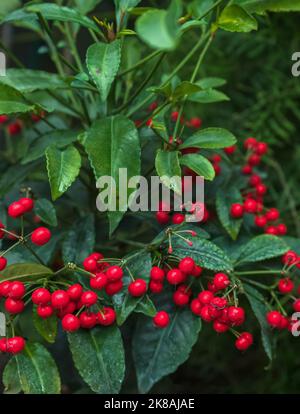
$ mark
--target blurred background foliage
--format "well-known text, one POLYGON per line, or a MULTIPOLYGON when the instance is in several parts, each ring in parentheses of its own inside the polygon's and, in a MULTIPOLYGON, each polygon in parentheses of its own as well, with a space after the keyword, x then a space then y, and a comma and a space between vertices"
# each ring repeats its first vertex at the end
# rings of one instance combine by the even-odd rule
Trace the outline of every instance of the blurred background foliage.
MULTIPOLYGON (((239 138, 240 142, 248 136, 254 136, 267 142, 271 145, 272 154, 276 162, 269 166, 270 190, 271 197, 280 208, 289 226, 291 235, 299 235, 300 188, 298 184, 300 180, 300 78, 294 78, 291 73, 292 53, 300 50, 299 13, 283 13, 259 18, 259 32, 246 34, 218 32, 201 70, 202 76, 216 76, 226 79, 226 84, 220 89, 231 99, 223 102, 203 105, 189 103, 187 109, 189 116, 200 116, 205 127, 213 125, 227 128, 239 138)), ((232 346, 232 337, 221 335, 218 339, 210 327, 204 327, 190 358, 177 372, 158 383, 152 391, 156 393, 300 393, 300 377, 299 338, 279 337, 280 344, 273 365, 269 366, 261 346, 258 342, 249 353, 240 355, 232 346)), ((44 45, 34 33, 21 28, 6 25, 1 28, 1 41, 19 57, 26 67, 35 69, 54 70, 44 45)), ((61 360, 59 365, 63 368, 62 377, 67 386, 65 392, 88 392, 72 367, 69 355, 63 355, 62 350, 66 349, 62 341, 57 341, 57 357, 61 360)), ((179 62, 193 46, 197 37, 189 33, 182 40, 179 46, 162 65, 162 72, 171 71, 173 62, 179 62)), ((110 20, 113 14, 113 1, 103 1, 92 14, 110 20)), ((137 392, 133 370, 128 364, 127 377, 123 389, 124 394, 137 392)), ((132 37, 131 46, 126 59, 136 60, 146 47, 140 44, 138 49, 134 47, 137 40, 132 37)), ((0 16, 21 3, 17 0, 1 1, 0 16)), ((164 7, 169 1, 149 1, 142 1, 142 6, 151 6, 164 7)), ((79 43, 83 56, 91 39, 80 36, 79 43)), ((192 71, 195 62, 191 61, 182 74, 182 79, 186 79, 192 71)), ((145 74, 144 70, 136 71, 132 86, 145 74)), ((131 336, 130 325, 124 334, 131 336)), ((9 67, 14 67, 13 61, 9 59, 9 67)), ((248 321, 249 325, 257 325, 248 321)), ((255 337, 260 338, 257 331, 255 337)))

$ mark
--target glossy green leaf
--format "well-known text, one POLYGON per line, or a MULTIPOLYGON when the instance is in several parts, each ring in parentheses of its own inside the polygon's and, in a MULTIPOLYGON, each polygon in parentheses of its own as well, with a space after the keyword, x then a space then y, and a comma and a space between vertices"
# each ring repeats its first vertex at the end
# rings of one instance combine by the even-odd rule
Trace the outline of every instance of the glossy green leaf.
POLYGON ((88 48, 86 61, 88 70, 94 82, 99 90, 102 100, 105 101, 108 95, 112 84, 118 71, 120 65, 121 57, 121 40, 116 40, 111 43, 101 43, 99 42, 92 45, 88 48))
POLYGON ((54 343, 56 339, 57 333, 58 320, 56 315, 52 315, 51 317, 45 319, 38 316, 36 310, 37 309, 34 309, 33 314, 33 322, 36 329, 43 339, 50 343, 54 343))
POLYGON ((71 146, 68 147, 64 150, 57 149, 55 146, 50 146, 46 151, 47 168, 48 174, 51 190, 52 199, 55 200, 58 198, 70 187, 77 177, 79 173, 81 165, 81 157, 78 151, 75 147, 71 146))
POLYGON ((65 263, 72 262, 77 264, 81 264, 86 257, 93 252, 95 243, 95 222, 93 214, 88 214, 83 217, 81 217, 75 222, 67 233, 62 246, 62 251, 63 259, 65 263))
POLYGON ((75 3, 80 13, 85 14, 86 14, 94 9, 98 4, 102 2, 102 0, 75 0, 75 3))
POLYGON ((231 261, 227 255, 217 246, 213 243, 197 236, 195 237, 185 235, 186 238, 192 242, 192 246, 188 246, 187 242, 175 236, 172 237, 173 254, 181 258, 187 257, 192 257, 196 262, 200 266, 210 270, 219 271, 231 272, 233 269, 231 261))
POLYGON ((268 311, 266 304, 266 300, 261 293, 251 286, 243 282, 243 288, 244 292, 259 323, 261 328, 262 342, 266 353, 269 359, 272 360, 273 352, 273 335, 271 329, 266 320, 266 315, 268 311))
POLYGON ((237 203, 243 203, 243 199, 239 190, 235 187, 231 187, 226 189, 220 188, 217 193, 216 200, 216 207, 218 216, 221 223, 224 228, 232 239, 236 240, 238 236, 243 220, 244 219, 236 219, 232 217, 230 212, 232 204, 237 203))
MULTIPOLYGON (((124 180, 124 185, 127 185, 129 179, 134 176, 140 175, 140 158, 141 150, 137 130, 133 122, 124 116, 118 115, 98 120, 94 123, 88 132, 85 145, 96 179, 102 176, 108 176, 114 178, 116 185, 116 190, 118 190, 120 179, 124 180), (127 182, 124 174, 119 178, 119 169, 127 169, 127 182)), ((123 216, 127 208, 127 200, 123 200, 119 199, 118 211, 109 211, 108 215, 110 223, 110 234, 115 230, 123 216)), ((128 189, 128 197, 135 192, 135 189, 128 189)), ((109 192, 109 197, 114 197, 113 188, 109 192)))
POLYGON ((205 77, 207 78, 203 78, 198 81, 197 80, 197 85, 198 85, 203 89, 207 89, 220 87, 226 84, 226 80, 222 78, 216 77, 205 77))
POLYGON ((234 32, 249 32, 253 30, 257 30, 258 27, 256 19, 252 16, 243 8, 237 5, 233 4, 225 7, 219 17, 217 23, 219 27, 227 31, 234 32))
POLYGON ((172 301, 171 295, 161 294, 156 308, 167 310, 170 315, 171 320, 169 325, 164 329, 157 329, 153 324, 152 319, 143 317, 139 319, 133 338, 133 356, 136 369, 139 391, 146 394, 152 387, 156 383, 165 376, 175 371, 182 363, 186 361, 193 347, 197 340, 201 327, 201 320, 195 316, 187 309, 177 310, 173 308, 169 309, 169 305, 172 301))
POLYGON ((40 264, 34 263, 19 263, 17 264, 13 264, 6 267, 1 273, 1 281, 8 280, 19 280, 23 281, 41 279, 39 278, 47 277, 51 276, 54 272, 49 268, 40 264))
POLYGON ((1 20, 0 24, 7 23, 13 24, 17 26, 25 27, 32 30, 36 31, 40 31, 40 25, 38 21, 37 16, 30 13, 26 12, 24 8, 23 9, 19 9, 15 10, 8 14, 1 20))
POLYGON ((233 3, 238 4, 244 8, 251 13, 262 13, 267 11, 276 12, 300 11, 300 0, 235 0, 233 3))
POLYGON ((2 175, 0 179, 0 197, 4 197, 13 187, 18 185, 27 179, 28 175, 37 167, 36 163, 25 165, 13 165, 6 170, 2 175))
POLYGON ((26 101, 22 94, 15 89, 10 86, 6 85, 0 83, 0 113, 3 114, 21 113, 35 111, 35 106, 30 103, 26 101))
POLYGON ((143 302, 145 305, 139 308, 147 312, 147 306, 151 305, 148 301, 146 297, 140 297, 136 298, 128 294, 128 286, 132 281, 130 274, 130 272, 135 279, 142 279, 149 283, 151 269, 152 265, 151 256, 149 252, 141 251, 133 254, 132 253, 127 257, 125 256, 124 260, 128 259, 126 266, 124 269, 123 283, 123 287, 122 291, 113 296, 114 309, 115 308, 117 315, 117 322, 119 325, 123 324, 128 317, 136 308, 138 304, 143 302))
POLYGON ((76 141, 78 132, 71 130, 55 130, 40 136, 34 140, 28 149, 27 153, 22 161, 22 164, 26 164, 33 161, 38 159, 44 156, 46 150, 49 146, 54 145, 58 148, 63 148, 75 141, 76 141))
POLYGON ((202 104, 206 104, 219 102, 228 101, 230 100, 230 98, 222 92, 212 88, 210 88, 192 94, 187 97, 188 101, 189 101, 202 104))
POLYGON ((61 77, 56 74, 39 70, 23 69, 9 68, 6 72, 6 76, 0 78, 0 83, 5 84, 23 93, 30 92, 37 90, 52 89, 63 89, 68 88, 67 84, 61 77))
POLYGON ((16 359, 15 358, 11 358, 6 365, 3 372, 2 379, 5 388, 4 389, 4 394, 18 394, 22 391, 20 382, 18 374, 16 359))
POLYGON ((241 264, 249 262, 257 262, 278 257, 286 253, 289 249, 286 243, 280 238, 276 236, 264 234, 253 238, 242 248, 238 259, 237 264, 241 264))
POLYGON ((194 1, 189 1, 188 6, 188 10, 191 15, 195 18, 197 19, 201 19, 203 15, 205 15, 213 5, 214 4, 214 0, 192 0, 194 1))
POLYGON ((176 86, 172 94, 172 98, 175 100, 177 100, 186 97, 184 96, 189 96, 198 92, 202 89, 201 88, 199 85, 186 81, 182 81, 178 86, 176 86))
POLYGON ((60 394, 61 390, 61 384, 58 370, 54 360, 49 352, 44 346, 38 343, 27 343, 25 349, 22 353, 15 356, 17 363, 19 378, 22 389, 25 394, 60 394))
POLYGON ((135 312, 144 314, 145 315, 152 318, 156 315, 157 311, 157 310, 153 302, 149 297, 150 296, 145 296, 137 305, 135 309, 135 312))
POLYGON ((168 151, 158 150, 155 160, 155 166, 157 173, 160 178, 161 182, 167 187, 171 189, 178 194, 181 194, 181 170, 179 162, 179 151, 168 151))
POLYGON ((207 128, 198 131, 186 140, 184 143, 180 145, 180 149, 188 148, 192 147, 195 148, 216 149, 228 147, 233 145, 236 143, 236 139, 233 134, 225 129, 219 128, 207 128))
POLYGON ((26 11, 34 13, 41 13, 43 17, 47 20, 52 20, 59 21, 76 23, 87 28, 96 31, 100 31, 94 21, 87 17, 81 14, 80 12, 73 8, 73 9, 66 7, 62 7, 55 4, 49 3, 44 3, 42 4, 34 4, 28 5, 25 9, 26 11))
POLYGON ((204 177, 204 179, 212 181, 215 177, 215 171, 212 164, 211 163, 208 159, 199 154, 187 154, 180 158, 180 164, 194 171, 198 175, 204 177))
POLYGON ((157 10, 159 9, 150 10, 140 16, 136 23, 136 31, 142 40, 147 43, 150 47, 165 50, 170 50, 175 48, 178 40, 179 30, 179 26, 177 21, 181 14, 181 0, 173 0, 168 10, 157 10))
POLYGON ((56 211, 54 205, 47 199, 40 198, 42 199, 38 199, 35 203, 35 214, 45 223, 50 225, 51 226, 57 226, 57 220, 56 211))
POLYGON ((101 394, 115 394, 119 393, 121 387, 125 372, 124 350, 121 335, 119 329, 115 327, 97 327, 91 330, 83 330, 68 334, 68 339, 74 363, 81 376, 94 392, 101 394))

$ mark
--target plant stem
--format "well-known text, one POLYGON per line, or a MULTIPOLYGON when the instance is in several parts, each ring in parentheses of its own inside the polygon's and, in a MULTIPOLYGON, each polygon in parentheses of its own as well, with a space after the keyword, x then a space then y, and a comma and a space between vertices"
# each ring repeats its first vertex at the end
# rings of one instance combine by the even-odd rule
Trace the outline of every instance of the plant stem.
POLYGON ((262 275, 273 274, 273 275, 277 273, 281 274, 282 273, 282 269, 278 270, 266 270, 250 271, 234 272, 235 274, 239 276, 250 275, 262 275))
POLYGON ((34 251, 26 242, 23 243, 24 245, 30 252, 39 262, 41 264, 44 266, 46 266, 46 265, 42 260, 34 251))
POLYGON ((117 75, 117 78, 123 77, 125 75, 137 69, 142 66, 147 62, 162 53, 164 53, 159 50, 154 52, 142 59, 134 65, 131 67, 121 72, 117 75))

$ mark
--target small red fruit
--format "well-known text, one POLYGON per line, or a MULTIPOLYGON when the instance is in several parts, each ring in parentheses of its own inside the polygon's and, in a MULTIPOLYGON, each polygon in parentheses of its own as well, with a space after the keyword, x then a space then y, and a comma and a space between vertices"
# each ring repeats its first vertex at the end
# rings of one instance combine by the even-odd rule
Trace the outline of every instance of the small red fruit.
POLYGON ((53 308, 57 309, 61 309, 67 306, 70 300, 70 298, 67 292, 63 290, 58 290, 54 292, 53 292, 51 296, 51 304, 53 308))
POLYGON ((230 281, 227 275, 223 273, 219 273, 214 276, 213 283, 216 287, 218 290, 222 290, 227 288, 230 284, 230 281))
POLYGON ((21 352, 22 352, 25 347, 25 342, 24 338, 15 336, 17 337, 15 337, 9 338, 7 341, 7 352, 8 352, 15 355, 21 352))
POLYGON ((22 206, 24 210, 24 212, 29 212, 33 209, 34 205, 34 201, 30 198, 26 197, 23 197, 18 201, 22 206))
POLYGON ((202 305, 199 299, 195 298, 196 299, 193 299, 190 306, 192 313, 193 313, 198 316, 202 315, 201 314, 202 305))
POLYGON ((52 316, 53 312, 53 308, 49 305, 38 305, 37 308, 37 315, 42 318, 45 319, 46 319, 52 316))
POLYGON ((4 306, 6 311, 11 314, 17 314, 22 313, 25 307, 24 302, 21 300, 16 300, 8 297, 5 301, 4 306))
POLYGON ((80 321, 78 317, 72 314, 67 314, 63 317, 62 322, 62 326, 63 330, 69 332, 73 332, 77 331, 80 327, 80 321))
POLYGON ((189 300, 190 296, 186 293, 183 292, 178 289, 178 290, 175 291, 173 295, 173 300, 176 305, 182 307, 182 306, 186 306, 189 302, 189 300))
POLYGON ((268 147, 267 143, 263 142, 259 142, 256 147, 255 149, 255 153, 261 156, 266 154, 268 151, 268 147))
POLYGON ((202 305, 210 304, 210 303, 214 296, 212 292, 207 290, 206 291, 204 290, 198 294, 198 298, 202 305))
POLYGON ((300 299, 296 299, 293 304, 293 308, 295 312, 300 312, 300 299))
POLYGON ((228 309, 228 315, 229 321, 233 324, 237 326, 241 325, 244 322, 245 318, 245 312, 243 308, 234 306, 230 306, 228 309))
POLYGON ((256 216, 255 219, 255 225, 258 227, 262 228, 266 226, 267 222, 267 220, 265 216, 256 216))
POLYGON ((275 328, 276 328, 280 327, 282 318, 283 317, 280 312, 276 311, 271 311, 267 313, 266 318, 269 325, 275 328))
POLYGON ((8 215, 13 218, 15 218, 19 217, 25 213, 25 210, 22 204, 21 203, 16 201, 16 202, 11 203, 8 208, 8 215))
POLYGON ((90 280, 90 287, 96 290, 100 290, 104 288, 107 285, 108 281, 107 275, 103 273, 97 273, 95 277, 91 277, 90 280))
POLYGON ((179 270, 180 270, 185 273, 189 273, 188 274, 193 272, 195 265, 195 264, 194 260, 190 257, 186 257, 186 258, 181 259, 179 263, 179 270))
POLYGON ((218 333, 223 333, 229 330, 229 326, 227 324, 223 323, 218 320, 215 320, 213 323, 213 329, 218 333))
POLYGON ((18 281, 15 281, 11 283, 11 284, 8 296, 13 299, 17 299, 16 300, 20 299, 24 296, 26 291, 25 287, 23 283, 18 281))
POLYGON ((83 287, 78 283, 73 285, 72 285, 67 289, 67 293, 70 299, 71 300, 76 302, 77 301, 80 299, 83 292, 83 287))
POLYGON ((32 297, 32 302, 37 305, 47 305, 51 300, 51 294, 47 289, 43 288, 37 288, 32 294, 31 299, 32 297))
POLYGON ((97 318, 95 313, 85 311, 81 313, 79 317, 80 325, 82 328, 89 329, 93 328, 96 324, 97 322, 97 318))
POLYGON ((88 307, 93 305, 98 301, 98 297, 96 293, 92 291, 87 291, 83 293, 81 297, 81 301, 83 305, 88 307))
POLYGON ((0 271, 4 270, 7 264, 7 260, 6 258, 2 256, 1 258, 0 256, 0 271))
POLYGON ((172 217, 172 223, 178 225, 184 222, 185 220, 185 215, 180 213, 175 213, 172 217))
POLYGON ((147 289, 147 284, 145 280, 141 279, 136 279, 136 280, 130 283, 128 287, 128 291, 131 296, 136 297, 142 296, 146 293, 147 289))
POLYGON ((244 147, 247 149, 252 149, 256 148, 257 144, 257 140, 255 139, 256 138, 251 137, 247 138, 244 142, 244 147))
POLYGON ((253 214, 257 212, 257 202, 254 200, 250 198, 244 202, 244 210, 248 213, 253 214))
POLYGON ((168 223, 169 223, 170 218, 168 213, 163 211, 160 211, 156 212, 156 218, 159 224, 164 225, 168 223))
POLYGON ((105 307, 100 311, 102 312, 98 312, 96 316, 97 318, 98 324, 104 326, 109 326, 113 324, 115 322, 116 318, 116 314, 113 308, 109 307, 105 307))
POLYGON ((167 274, 167 279, 170 284, 174 285, 182 283, 186 279, 186 275, 183 273, 178 269, 171 269, 167 274))
POLYGON ((163 311, 158 311, 160 312, 157 312, 153 319, 153 322, 156 327, 160 328, 164 328, 168 326, 170 321, 170 318, 167 312, 163 311))
POLYGON ((278 235, 283 236, 287 234, 287 226, 285 224, 281 223, 277 225, 277 231, 278 235))
POLYGON ((107 278, 109 282, 113 282, 117 281, 121 279, 123 275, 123 271, 121 267, 115 265, 108 268, 106 272, 107 278))
POLYGON ((235 346, 239 351, 244 351, 248 349, 252 344, 253 342, 253 338, 251 334, 247 332, 244 332, 236 339, 235 346))
POLYGON ((283 294, 287 294, 291 293, 294 288, 294 284, 292 280, 288 278, 282 278, 284 279, 280 279, 278 283, 278 288, 279 292, 283 294))
POLYGON ((236 203, 232 205, 231 208, 230 213, 231 211, 231 216, 234 218, 241 218, 243 216, 244 212, 244 206, 242 204, 236 203))
POLYGON ((33 243, 40 246, 44 245, 49 242, 49 241, 51 238, 51 234, 50 230, 44 227, 40 227, 36 229, 35 229, 31 235, 31 239, 32 243, 33 243))
POLYGON ((117 293, 123 288, 123 284, 122 280, 116 280, 118 281, 108 283, 105 287, 105 289, 106 293, 110 296, 112 296, 117 293))
POLYGON ((164 270, 156 266, 153 266, 150 272, 150 276, 151 280, 159 282, 162 282, 164 279, 165 275, 164 270))

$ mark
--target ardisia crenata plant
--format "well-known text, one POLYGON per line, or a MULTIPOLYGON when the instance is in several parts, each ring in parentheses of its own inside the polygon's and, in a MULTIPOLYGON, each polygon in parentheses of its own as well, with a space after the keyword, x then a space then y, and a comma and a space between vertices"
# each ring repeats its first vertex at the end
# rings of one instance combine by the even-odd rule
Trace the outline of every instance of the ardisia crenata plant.
MULTIPOLYGON (((276 337, 290 334, 299 327, 292 314, 300 311, 299 271, 300 267, 300 241, 287 235, 288 230, 268 192, 267 166, 272 160, 269 145, 252 137, 237 141, 232 133, 219 127, 207 127, 201 117, 201 105, 230 99, 219 89, 226 81, 205 73, 204 59, 219 31, 246 32, 258 29, 257 15, 275 12, 300 10, 300 1, 296 0, 198 0, 190 1, 172 0, 166 9, 156 8, 138 0, 90 1, 73 0, 66 2, 25 2, 23 8, 3 12, 2 23, 30 30, 43 42, 38 53, 48 53, 58 72, 27 69, 15 55, 2 44, 11 65, 0 79, 1 167, 0 191, 2 200, 0 208, 1 274, 0 293, 2 309, 6 317, 6 335, 0 339, 1 359, 7 361, 3 374, 3 382, 7 392, 32 394, 61 392, 61 353, 69 347, 75 367, 83 381, 95 393, 119 393, 125 377, 125 360, 133 358, 139 392, 148 392, 160 379, 176 370, 188 357, 203 329, 213 329, 217 335, 226 333, 237 350, 243 352, 261 339, 253 336, 254 320, 249 314, 253 313, 261 330, 262 345, 270 362, 273 357, 276 337), (191 210, 173 211, 171 205, 160 204, 157 212, 126 212, 127 205, 120 205, 117 212, 101 213, 96 208, 97 178, 110 175, 119 183, 119 168, 126 168, 129 176, 202 176, 205 180, 205 204, 194 203, 191 210), (189 224, 188 216, 195 212, 204 217, 200 223, 189 224), (176 52, 178 45, 186 42, 186 55, 178 57, 176 52)), ((180 195, 180 187, 172 189, 180 195)))

